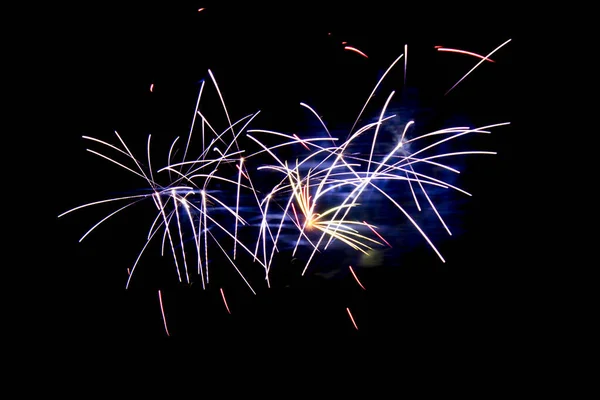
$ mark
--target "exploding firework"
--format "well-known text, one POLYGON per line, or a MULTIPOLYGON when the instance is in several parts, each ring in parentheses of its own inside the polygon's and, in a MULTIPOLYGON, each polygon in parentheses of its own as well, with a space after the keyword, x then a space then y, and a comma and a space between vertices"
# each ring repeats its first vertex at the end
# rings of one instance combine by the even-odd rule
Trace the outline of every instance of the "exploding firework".
MULTIPOLYGON (((210 285, 212 268, 226 268, 223 264, 211 263, 216 258, 226 261, 252 293, 256 294, 255 285, 243 272, 248 263, 262 270, 266 287, 271 287, 270 276, 276 255, 296 257, 303 253, 303 276, 319 254, 342 247, 367 256, 376 248, 392 247, 376 224, 366 219, 374 195, 389 203, 442 262, 446 261, 434 242, 409 210, 409 206, 421 211, 424 200, 443 230, 451 235, 451 230, 436 206, 432 192, 447 191, 469 196, 468 192, 440 176, 439 171, 455 174, 461 172, 444 161, 452 158, 478 154, 492 155, 496 152, 481 150, 445 151, 445 145, 468 135, 490 134, 492 129, 510 124, 505 122, 476 127, 458 126, 413 134, 419 120, 405 121, 389 110, 396 91, 388 93, 374 120, 361 125, 362 117, 389 72, 403 60, 405 81, 408 48, 404 45, 404 52, 397 57, 377 82, 348 132, 331 132, 316 110, 306 103, 299 103, 319 124, 319 134, 308 137, 292 133, 251 127, 259 111, 233 121, 212 70, 200 87, 189 132, 185 138, 176 137, 165 151, 167 163, 157 167, 152 146, 152 137, 148 134, 145 157, 135 156, 116 130, 114 143, 87 136, 82 137, 96 148, 86 150, 144 182, 145 191, 140 194, 109 198, 81 205, 63 212, 59 217, 100 204, 115 204, 116 209, 98 221, 80 237, 80 242, 106 221, 143 202, 151 202, 156 210, 149 216, 145 243, 127 270, 126 289, 133 282, 151 243, 158 242, 161 255, 172 257, 174 277, 181 283, 199 282, 204 290, 210 285), (212 86, 218 97, 228 125, 219 130, 200 109, 207 85, 212 86), (393 146, 381 134, 391 126, 402 126, 393 146), (410 193, 410 204, 396 196, 397 192, 410 193)), ((481 60, 448 90, 447 95, 483 62, 495 62, 489 57, 510 41, 506 41, 485 56, 464 50, 436 46, 437 51, 469 55, 481 60)), ((159 289, 160 305, 165 328, 168 333, 162 295, 159 289)), ((227 312, 231 312, 222 288, 220 292, 227 312)), ((354 328, 359 329, 350 309, 346 308, 354 328)), ((351 46, 344 47, 367 58, 366 54, 351 46)), ((365 289, 351 266, 352 275, 361 288, 365 289)))

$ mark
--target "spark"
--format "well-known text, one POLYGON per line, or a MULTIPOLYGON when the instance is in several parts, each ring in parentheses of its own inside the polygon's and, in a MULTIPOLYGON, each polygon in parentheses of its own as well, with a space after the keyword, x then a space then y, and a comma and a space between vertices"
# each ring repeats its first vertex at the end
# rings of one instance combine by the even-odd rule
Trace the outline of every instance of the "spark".
POLYGON ((234 136, 234 141, 237 147, 237 142, 235 141, 235 137, 236 137, 230 117, 221 92, 219 88, 215 78, 211 70, 209 68, 208 72, 214 84, 220 99, 229 124, 231 130, 234 136))
MULTIPOLYGON (((236 205, 235 214, 239 216, 239 209, 240 189, 241 177, 243 173, 242 166, 243 162, 243 158, 240 158, 240 161, 238 166, 237 164, 238 171, 239 169, 237 187, 236 205)), ((233 253, 233 258, 235 261, 236 257, 237 240, 238 224, 238 220, 236 217, 235 222, 234 244, 233 253)), ((245 176, 247 180, 248 178, 244 173, 244 175, 245 176)))
POLYGON ((445 260, 439 251, 421 228, 407 212, 393 199, 384 191, 377 186, 371 183, 372 188, 373 187, 381 193, 393 203, 407 218, 419 232, 439 257, 441 261, 445 263, 445 260))
POLYGON ((450 48, 446 48, 439 46, 435 46, 435 47, 438 51, 445 52, 450 52, 469 55, 494 63, 495 61, 482 55, 473 52, 457 49, 450 48))
POLYGON ((407 44, 405 44, 404 49, 404 84, 406 87, 407 71, 407 44))
POLYGON ((159 288, 158 293, 159 300, 161 312, 163 320, 165 331, 168 337, 169 336, 170 336, 167 325, 166 318, 164 311, 162 297, 161 291, 159 288))
MULTIPOLYGON (((192 214, 191 216, 190 208, 189 204, 184 197, 181 201, 184 206, 188 216, 190 223, 191 228, 192 226, 193 235, 196 240, 194 241, 196 249, 197 257, 197 268, 198 272, 201 276, 202 286, 205 290, 205 283, 203 271, 201 267, 202 263, 201 254, 201 250, 199 240, 200 236, 199 231, 197 232, 194 224, 192 214)), ((194 193, 193 191, 187 193, 186 196, 194 193)))
POLYGON ((224 293, 222 288, 220 288, 220 292, 222 296, 223 301, 228 313, 231 314, 231 312, 228 306, 224 293))
POLYGON ((295 134, 293 134, 293 137, 297 139, 303 147, 304 147, 308 150, 310 151, 310 148, 305 144, 303 140, 302 140, 295 134))
POLYGON ((357 282, 363 290, 367 290, 365 288, 360 281, 354 271, 352 267, 353 266, 349 266, 349 268, 353 276, 357 282))
POLYGON ((60 214, 57 218, 63 217, 64 216, 74 211, 94 205, 122 200, 136 198, 145 198, 152 195, 147 194, 145 195, 140 195, 128 196, 103 200, 89 203, 78 206, 68 210, 60 214))
POLYGON ((292 208, 294 215, 295 216, 298 227, 300 227, 300 225, 301 225, 295 208, 294 203, 291 203, 292 208))
MULTIPOLYGON (((175 249, 169 227, 169 222, 165 214, 163 205, 159 194, 155 193, 157 201, 159 205, 160 211, 162 214, 165 225, 165 231, 167 234, 171 247, 175 265, 177 272, 179 281, 181 282, 181 278, 180 271, 176 256, 175 249)), ((146 245, 150 242, 151 237, 149 237, 146 245)), ((132 274, 135 267, 135 265, 132 269, 132 274)), ((139 257, 136 261, 136 265, 139 259, 139 257)), ((129 281, 128 279, 127 285, 129 285, 129 281)), ((146 246, 144 246, 144 250, 145 248, 146 246)), ((140 255, 141 257, 141 252, 140 255)))
MULTIPOLYGON (((242 169, 240 166, 240 165, 238 165, 236 166, 239 171, 241 175, 242 176, 243 176, 248 180, 250 179, 242 169)), ((241 164, 241 162, 239 163, 241 164)))
POLYGON ((348 314, 356 330, 358 330, 358 329, 357 325, 349 308, 346 308, 348 314))
POLYGON ((344 49, 347 50, 352 51, 361 55, 366 58, 368 58, 368 57, 365 53, 358 49, 354 47, 350 46, 345 46, 344 49))
POLYGON ((202 200, 202 204, 201 213, 204 218, 204 237, 205 259, 205 267, 206 279, 207 283, 209 282, 208 261, 208 247, 207 238, 208 228, 207 219, 208 215, 206 203, 206 194, 205 190, 201 190, 202 200))
POLYGON ((507 44, 512 40, 510 39, 509 39, 503 43, 496 48, 491 52, 488 54, 470 70, 460 79, 444 94, 446 95, 451 91, 461 82, 472 72, 482 63, 498 50, 507 44))
POLYGON ((371 99, 379 86, 389 72, 394 66, 404 55, 405 54, 402 54, 398 57, 397 57, 384 73, 375 86, 357 117, 351 129, 350 128, 350 133, 352 133, 353 132, 355 127, 371 99))
POLYGON ((107 216, 101 220, 86 232, 79 240, 79 242, 82 242, 84 238, 103 222, 107 220, 114 215, 136 203, 138 201, 134 201, 122 207, 111 213, 107 216))
POLYGON ((173 189, 172 193, 172 197, 174 202, 174 206, 180 241, 181 251, 183 257, 185 274, 186 278, 186 282, 189 283, 189 277, 187 263, 186 253, 184 248, 183 237, 180 220, 179 212, 179 208, 177 204, 178 199, 177 198, 176 193, 173 189))
POLYGON ((147 148, 147 154, 148 166, 150 174, 150 180, 153 184, 154 180, 151 163, 150 148, 151 138, 151 134, 148 135, 147 148))
MULTIPOLYGON (((188 133, 188 138, 183 156, 183 160, 185 161, 187 154, 192 135, 193 130, 195 123, 196 117, 198 114, 198 109, 204 86, 205 81, 203 79, 200 87, 195 109, 193 116, 189 134, 188 133)), ((203 138, 203 143, 204 141, 204 136, 203 138)), ((199 10, 200 11, 203 9, 199 10)))
POLYGON ((95 151, 89 149, 85 149, 89 152, 105 159, 112 162, 117 165, 131 172, 140 177, 145 178, 145 176, 122 164, 114 160, 109 157, 95 151))
POLYGON ((363 221, 364 224, 371 229, 374 233, 375 234, 384 242, 391 248, 392 248, 391 244, 388 242, 374 229, 375 227, 369 224, 365 221, 363 221))
POLYGON ((314 109, 308 105, 302 102, 301 101, 300 105, 308 109, 314 114, 321 124, 327 133, 329 137, 333 139, 330 133, 322 119, 314 109))
POLYGON ((388 97, 382 110, 379 118, 379 122, 376 127, 374 135, 372 142, 371 151, 369 156, 369 160, 367 168, 367 174, 370 170, 373 153, 375 146, 377 138, 378 132, 381 126, 381 122, 383 118, 388 105, 392 98, 395 92, 393 90, 388 97))

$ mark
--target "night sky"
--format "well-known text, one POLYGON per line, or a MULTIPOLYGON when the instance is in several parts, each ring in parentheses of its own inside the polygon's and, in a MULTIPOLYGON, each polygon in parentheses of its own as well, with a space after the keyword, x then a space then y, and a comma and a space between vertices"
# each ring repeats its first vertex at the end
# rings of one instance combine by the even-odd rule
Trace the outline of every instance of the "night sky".
POLYGON ((452 182, 474 196, 436 194, 435 199, 455 235, 449 237, 429 209, 421 220, 447 261, 443 263, 396 209, 376 198, 367 216, 388 227, 380 232, 394 247, 380 248, 371 264, 357 253, 340 247, 315 259, 305 276, 299 276, 304 265, 283 253, 273 268, 271 289, 267 289, 260 273, 248 272, 257 295, 251 293, 228 263, 213 267, 214 279, 204 292, 198 282, 190 286, 178 283, 171 256, 161 257, 157 243, 144 254, 130 288, 126 290, 127 273, 145 242, 144 236, 155 214, 151 206, 132 207, 99 227, 80 244, 79 237, 117 206, 88 208, 57 219, 57 215, 75 206, 144 189, 144 181, 85 150, 104 150, 82 139, 83 134, 118 144, 115 129, 139 159, 145 158, 147 134, 151 134, 156 165, 165 166, 169 144, 178 136, 187 137, 201 80, 207 79, 203 103, 222 131, 227 123, 207 70, 213 71, 233 120, 262 110, 249 127, 318 135, 318 121, 299 102, 317 109, 333 135, 347 133, 379 77, 408 44, 407 82, 404 86, 404 60, 394 68, 363 115, 363 123, 374 121, 391 90, 397 91, 390 109, 401 118, 414 119, 419 132, 459 125, 479 126, 513 121, 515 41, 509 12, 459 9, 430 10, 426 7, 400 8, 404 12, 364 7, 297 8, 292 6, 213 6, 200 4, 191 6, 85 7, 56 27, 61 99, 52 134, 53 173, 50 215, 50 259, 41 276, 51 294, 45 326, 56 337, 85 348, 95 343, 168 340, 222 347, 235 343, 249 347, 266 342, 279 349, 297 341, 324 344, 349 340, 360 344, 383 338, 392 346, 408 347, 433 343, 439 346, 504 346, 516 336, 520 267, 515 242, 519 228, 514 212, 518 201, 513 184, 517 171, 512 154, 518 132, 514 124, 454 144, 448 150, 489 150, 499 154, 458 157, 452 161, 462 171, 452 182), (484 63, 447 95, 443 94, 480 60, 469 55, 438 52, 434 46, 462 49, 485 55, 510 38, 514 40, 492 56, 496 63, 484 63), (165 334, 157 293, 161 288, 170 337, 165 334), (347 269, 352 264, 366 290, 360 288, 347 269), (364 52, 368 58, 344 49, 343 42, 364 52), (218 289, 224 288, 231 314, 225 308, 218 289), (350 307, 359 329, 354 328, 345 308, 350 307))

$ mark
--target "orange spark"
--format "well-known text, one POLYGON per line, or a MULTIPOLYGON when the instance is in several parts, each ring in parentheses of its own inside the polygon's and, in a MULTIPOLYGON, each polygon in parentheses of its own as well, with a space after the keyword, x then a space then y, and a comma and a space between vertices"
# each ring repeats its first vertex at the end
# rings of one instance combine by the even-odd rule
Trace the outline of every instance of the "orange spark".
POLYGON ((206 8, 202 8, 198 9, 198 12, 200 12, 204 10, 206 8))
POLYGON ((356 330, 358 330, 358 328, 352 315, 351 310, 350 312, 349 308, 346 308, 346 309, 351 320, 356 330))
POLYGON ((152 83, 150 86, 150 92, 153 92, 153 88, 154 84, 152 83))
POLYGON ((350 265, 349 268, 351 272, 355 279, 364 291, 365 290, 366 290, 365 288, 359 280, 357 276, 353 270, 353 269, 350 265))
POLYGON ((230 310, 227 304, 224 293, 222 288, 220 288, 220 291, 226 308, 229 314, 231 314, 230 310))
POLYGON ((369 58, 368 57, 366 54, 359 50, 353 47, 349 46, 345 46, 344 49, 347 50, 353 51, 365 57, 365 58, 369 58))

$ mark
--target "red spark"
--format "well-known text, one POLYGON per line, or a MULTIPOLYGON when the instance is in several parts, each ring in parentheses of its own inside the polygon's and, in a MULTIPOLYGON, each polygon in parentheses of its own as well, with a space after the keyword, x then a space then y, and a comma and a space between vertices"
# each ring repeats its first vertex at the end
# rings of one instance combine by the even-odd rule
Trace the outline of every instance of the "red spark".
POLYGON ((368 224, 364 221, 362 222, 369 227, 377 236, 391 248, 393 247, 376 231, 375 230, 372 226, 368 224))
POLYGON ((226 308, 228 313, 231 314, 231 313, 226 300, 225 297, 224 293, 222 288, 220 288, 220 291, 226 308))
POLYGON ((353 317, 351 312, 349 308, 346 308, 346 309, 351 320, 356 330, 358 330, 358 328, 353 317))
POLYGON ((367 290, 365 288, 359 280, 352 267, 350 265, 349 268, 351 272, 355 279, 363 290, 367 290))
POLYGON ((300 142, 300 144, 308 150, 310 151, 310 148, 295 134, 292 135, 300 142))
POLYGON ((366 54, 359 50, 353 47, 349 46, 345 46, 344 48, 345 50, 349 50, 357 53, 365 57, 365 58, 369 58, 368 57, 366 54))
POLYGON ((236 165, 241 174, 247 179, 249 180, 248 176, 246 175, 240 167, 239 165, 236 165))

